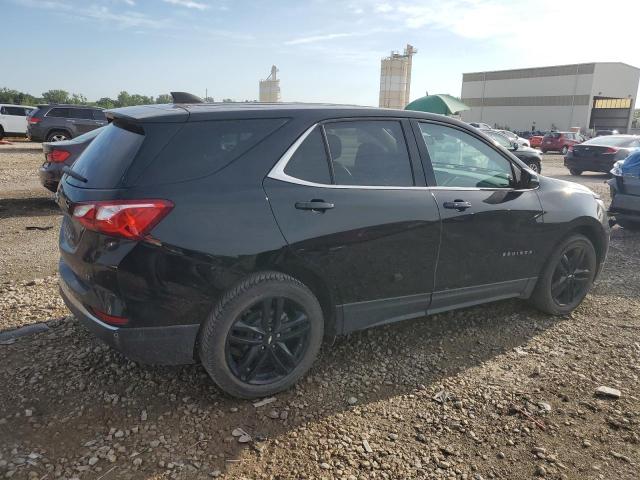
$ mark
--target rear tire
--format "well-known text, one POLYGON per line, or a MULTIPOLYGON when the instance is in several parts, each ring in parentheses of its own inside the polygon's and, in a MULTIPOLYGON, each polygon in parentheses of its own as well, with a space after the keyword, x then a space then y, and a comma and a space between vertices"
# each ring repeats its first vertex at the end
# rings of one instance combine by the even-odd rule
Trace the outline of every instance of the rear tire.
POLYGON ((538 280, 530 301, 535 307, 544 312, 553 315, 566 315, 575 309, 582 301, 589 291, 593 283, 597 267, 597 258, 594 246, 588 238, 580 234, 575 234, 562 241, 551 256, 538 280))
POLYGON ((324 323, 321 306, 311 291, 296 279, 280 272, 267 271, 250 275, 223 295, 201 328, 199 339, 199 354, 202 364, 213 380, 222 390, 233 396, 248 399, 268 396, 289 388, 307 372, 317 356, 323 339, 324 323))
POLYGON ((0 139, 1 141, 4 137, 4 131, 2 127, 0 127, 0 139))
POLYGON ((573 176, 580 176, 583 172, 582 170, 574 169, 569 169, 570 174, 573 176))
POLYGON ((566 155, 568 152, 568 148, 566 145, 562 147, 561 152, 562 155, 566 155))
POLYGON ((67 140, 71 139, 71 137, 67 132, 59 130, 54 130, 47 135, 46 141, 49 142, 55 142, 67 140))

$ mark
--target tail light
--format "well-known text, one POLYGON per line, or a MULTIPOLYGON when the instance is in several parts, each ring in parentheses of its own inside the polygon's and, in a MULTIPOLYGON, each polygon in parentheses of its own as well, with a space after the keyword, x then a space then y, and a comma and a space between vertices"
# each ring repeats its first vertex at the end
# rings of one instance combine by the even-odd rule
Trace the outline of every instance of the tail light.
POLYGON ((615 147, 607 147, 607 148, 604 153, 607 154, 613 154, 617 153, 619 149, 615 147))
POLYGON ((27 123, 34 125, 32 124, 37 124, 42 121, 42 118, 32 117, 28 117, 27 121, 29 122, 27 123))
POLYGON ((94 315, 104 322, 111 325, 118 326, 122 326, 128 324, 129 320, 127 318, 108 314, 104 312, 95 309, 91 309, 94 315))
POLYGON ((54 163, 61 163, 65 161, 70 155, 70 152, 63 150, 59 149, 55 149, 48 153, 47 153, 46 157, 47 161, 54 163))
POLYGON ((124 201, 106 201, 87 203, 80 203, 73 206, 72 216, 87 229, 107 235, 119 237, 131 240, 143 240, 147 238, 148 232, 164 218, 173 208, 173 203, 166 200, 128 200, 124 201))

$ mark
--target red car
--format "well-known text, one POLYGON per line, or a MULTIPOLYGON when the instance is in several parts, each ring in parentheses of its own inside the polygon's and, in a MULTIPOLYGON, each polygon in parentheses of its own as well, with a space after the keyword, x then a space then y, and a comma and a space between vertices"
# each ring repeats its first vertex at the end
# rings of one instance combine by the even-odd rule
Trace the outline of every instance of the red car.
POLYGON ((539 135, 533 135, 528 138, 530 145, 531 148, 535 148, 540 147, 541 144, 543 139, 543 136, 539 135))
POLYGON ((551 132, 544 135, 540 147, 543 153, 550 151, 556 151, 566 155, 570 147, 576 144, 583 142, 584 138, 580 134, 572 132, 551 132))

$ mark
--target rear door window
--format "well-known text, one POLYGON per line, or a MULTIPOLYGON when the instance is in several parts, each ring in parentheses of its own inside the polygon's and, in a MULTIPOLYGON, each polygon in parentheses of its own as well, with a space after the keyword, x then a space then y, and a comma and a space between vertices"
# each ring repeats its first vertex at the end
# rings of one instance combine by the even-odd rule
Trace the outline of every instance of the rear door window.
POLYGON ((335 178, 335 183, 341 185, 396 186, 413 186, 414 182, 410 159, 401 124, 398 120, 373 120, 371 121, 358 121, 327 123, 325 127, 335 178))
POLYGON ((91 109, 90 109, 71 108, 73 109, 69 109, 70 111, 70 118, 79 119, 93 119, 93 114, 91 109))
POLYGON ((55 107, 50 110, 46 115, 47 117, 62 118, 69 118, 69 110, 71 109, 67 108, 55 107))
POLYGON ((95 120, 99 120, 106 121, 106 117, 105 113, 101 110, 93 110, 93 117, 95 120))
POLYGON ((292 177, 310 182, 321 184, 330 184, 331 180, 328 159, 322 134, 319 128, 315 128, 304 141, 296 151, 285 167, 284 173, 292 177))

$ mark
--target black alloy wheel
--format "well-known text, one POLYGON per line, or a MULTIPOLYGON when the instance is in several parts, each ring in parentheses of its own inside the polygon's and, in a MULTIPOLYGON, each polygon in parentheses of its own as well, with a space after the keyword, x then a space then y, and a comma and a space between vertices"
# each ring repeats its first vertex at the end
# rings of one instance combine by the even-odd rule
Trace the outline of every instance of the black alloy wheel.
POLYGON ((202 326, 198 338, 198 356, 203 366, 217 385, 225 392, 236 397, 251 399, 269 396, 289 388, 309 370, 320 350, 324 333, 324 319, 322 307, 311 290, 298 280, 286 274, 274 271, 251 273, 221 297, 202 326))
POLYGON ((551 294, 558 305, 563 306, 572 305, 578 299, 582 299, 588 291, 593 275, 591 263, 587 257, 586 246, 577 244, 564 252, 556 266, 552 279, 551 290, 551 294))
POLYGON ((232 325, 227 336, 225 349, 227 364, 233 375, 242 381, 253 385, 270 384, 290 374, 300 363, 308 344, 311 324, 308 315, 302 306, 285 297, 268 297, 246 309, 232 325))
POLYGON ((562 241, 551 255, 539 277, 530 299, 531 303, 543 312, 555 315, 566 315, 575 309, 583 300, 592 286, 597 270, 597 257, 595 249, 591 241, 582 234, 575 234, 562 241))

